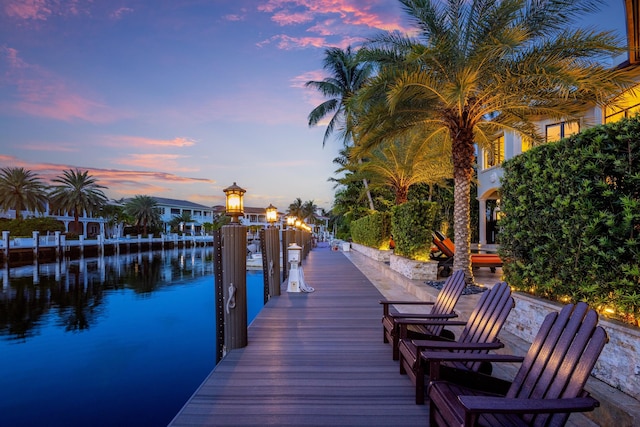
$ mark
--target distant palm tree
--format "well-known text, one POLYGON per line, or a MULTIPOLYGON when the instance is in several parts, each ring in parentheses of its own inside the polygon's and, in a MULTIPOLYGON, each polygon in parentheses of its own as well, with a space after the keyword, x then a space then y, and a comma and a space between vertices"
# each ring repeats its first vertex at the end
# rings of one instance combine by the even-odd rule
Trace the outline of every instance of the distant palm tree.
POLYGON ((74 170, 63 170, 63 176, 55 178, 52 181, 59 184, 51 187, 50 199, 52 206, 56 209, 65 210, 73 213, 74 219, 74 227, 73 231, 82 234, 79 225, 79 217, 84 212, 98 214, 107 203, 108 199, 101 189, 105 187, 96 183, 96 179, 89 175, 87 170, 83 172, 78 169, 74 170))
POLYGON ((138 195, 133 198, 128 200, 125 204, 124 208, 124 212, 135 220, 135 225, 143 227, 143 234, 147 235, 148 226, 158 225, 160 222, 160 215, 157 208, 157 200, 151 196, 143 195, 138 195))
POLYGON ((315 204, 313 200, 303 202, 301 210, 302 215, 302 219, 307 220, 307 223, 314 223, 315 221, 316 216, 316 212, 318 208, 316 204, 315 204))
POLYGON ((23 210, 28 210, 36 212, 44 212, 47 200, 46 187, 32 172, 21 167, 8 167, 0 169, 0 208, 5 210, 15 209, 16 213, 16 219, 21 220, 23 210))
POLYGON ((193 221, 191 214, 189 212, 183 211, 180 215, 176 215, 170 220, 169 224, 171 227, 172 231, 186 231, 183 229, 184 230, 179 230, 179 227, 181 223, 185 224, 190 223, 193 221))
MULTIPOLYGON (((350 100, 367 82, 374 70, 369 63, 359 61, 356 54, 349 45, 345 50, 338 48, 330 48, 325 50, 324 68, 331 72, 330 76, 321 81, 308 81, 305 86, 317 89, 323 95, 329 98, 311 111, 308 117, 309 126, 315 126, 323 119, 332 115, 326 129, 323 141, 323 147, 331 134, 337 129, 342 130, 344 146, 350 146, 354 141, 354 135, 352 131, 358 120, 354 110, 349 107, 350 100)), ((370 209, 374 210, 373 200, 369 191, 367 180, 362 180, 367 193, 370 209)))
POLYGON ((303 219, 303 203, 301 199, 302 198, 296 198, 293 203, 290 204, 288 209, 288 213, 290 216, 294 216, 300 219, 303 219))

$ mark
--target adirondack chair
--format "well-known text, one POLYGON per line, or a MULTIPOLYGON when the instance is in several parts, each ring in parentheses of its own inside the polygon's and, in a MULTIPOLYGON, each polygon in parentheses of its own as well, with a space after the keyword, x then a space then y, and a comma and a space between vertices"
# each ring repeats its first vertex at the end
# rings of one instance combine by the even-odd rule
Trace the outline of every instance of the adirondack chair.
MULTIPOLYGON (((425 374, 428 369, 427 361, 421 357, 424 350, 432 350, 449 351, 459 353, 486 353, 491 349, 496 349, 505 346, 496 338, 510 312, 515 305, 510 288, 505 282, 499 282, 492 289, 482 294, 467 322, 455 321, 439 321, 449 325, 456 324, 465 326, 457 341, 450 342, 427 340, 413 340, 404 338, 407 325, 414 323, 425 323, 429 320, 402 319, 399 321, 400 333, 399 347, 400 373, 407 374, 415 386, 415 398, 416 404, 423 404, 425 395, 425 374)), ((443 376, 449 380, 460 378, 466 382, 476 372, 491 374, 491 364, 472 361, 444 362, 440 368, 441 376, 448 371, 448 375, 443 376)))
MULTIPOLYGON (((433 232, 433 244, 435 246, 430 255, 431 259, 438 261, 438 266, 441 270, 440 275, 445 278, 450 272, 453 262, 455 254, 455 245, 451 240, 438 231, 433 232)), ((479 253, 472 253, 471 258, 472 268, 488 267, 491 272, 495 272, 497 267, 503 267, 503 262, 498 254, 479 253)))
MULTIPOLYGON (((430 401, 430 426, 564 426, 571 412, 591 411, 600 403, 589 395, 584 386, 608 338, 604 329, 597 325, 598 315, 584 303, 568 304, 561 311, 547 315, 529 350, 524 358, 515 358, 508 355, 487 354, 477 355, 458 354, 460 361, 465 356, 472 360, 512 361, 518 359, 523 363, 503 396, 497 396, 484 390, 472 389, 445 381, 435 381, 430 383, 428 390, 430 401)), ((430 362, 430 371, 437 370, 440 362, 453 359, 444 352, 426 352, 430 362)))
MULTIPOLYGON (((439 292, 435 302, 431 301, 417 301, 381 300, 380 302, 383 306, 383 315, 382 319, 383 329, 383 342, 392 342, 393 360, 398 360, 398 331, 397 320, 403 318, 418 318, 441 319, 452 318, 457 317, 454 308, 466 285, 465 280, 464 272, 461 270, 456 272, 448 278, 444 286, 439 292), (432 305, 430 312, 426 314, 408 313, 402 313, 390 310, 390 305, 432 305)), ((433 338, 444 335, 453 339, 453 334, 441 325, 424 325, 416 327, 415 336, 429 337, 433 338)))

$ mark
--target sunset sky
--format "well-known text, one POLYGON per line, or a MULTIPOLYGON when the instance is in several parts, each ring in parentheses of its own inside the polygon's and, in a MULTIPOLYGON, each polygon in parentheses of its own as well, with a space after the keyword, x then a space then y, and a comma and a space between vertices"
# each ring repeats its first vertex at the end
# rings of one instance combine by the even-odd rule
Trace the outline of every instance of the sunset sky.
MULTIPOLYGON (((299 196, 329 210, 333 196, 333 184, 327 181, 337 167, 332 162, 342 142, 332 141, 322 148, 324 127, 309 129, 306 115, 324 99, 304 86, 305 81, 323 79, 322 61, 325 47, 355 45, 382 30, 408 30, 408 22, 396 0, 0 0, 0 167, 21 166, 48 180, 71 168, 88 169, 106 189, 109 198, 129 197, 140 194, 188 200, 210 206, 223 203, 223 189, 235 182, 247 190, 245 206, 261 207, 273 204, 283 211, 299 196)), ((625 31, 623 0, 608 0, 600 13, 584 21, 601 29, 625 31)))

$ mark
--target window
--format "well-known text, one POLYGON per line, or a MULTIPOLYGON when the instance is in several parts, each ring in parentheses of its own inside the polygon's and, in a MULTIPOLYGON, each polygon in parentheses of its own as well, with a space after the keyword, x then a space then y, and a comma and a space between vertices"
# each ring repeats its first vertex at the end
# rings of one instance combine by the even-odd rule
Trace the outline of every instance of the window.
POLYGON ((572 121, 574 122, 563 122, 547 125, 545 134, 546 142, 553 142, 570 136, 576 134, 580 131, 578 122, 572 121))
POLYGON ((624 118, 632 117, 639 113, 640 113, 640 98, 638 90, 640 86, 636 86, 624 92, 614 100, 616 106, 609 106, 604 109, 604 123, 610 123, 618 121, 624 118))
POLYGON ((180 215, 180 209, 175 208, 171 208, 171 215, 180 215))
POLYGON ((485 163, 485 167, 488 168, 496 166, 501 164, 504 160, 504 135, 503 135, 491 142, 489 149, 484 150, 485 163))

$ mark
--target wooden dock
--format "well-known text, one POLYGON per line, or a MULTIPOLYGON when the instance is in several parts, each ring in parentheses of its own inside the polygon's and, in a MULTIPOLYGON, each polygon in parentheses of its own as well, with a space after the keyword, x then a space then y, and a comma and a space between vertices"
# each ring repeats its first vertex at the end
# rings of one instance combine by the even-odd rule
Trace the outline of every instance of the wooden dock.
POLYGON ((231 351, 217 366, 170 424, 174 427, 191 426, 248 426, 267 425, 290 426, 403 426, 425 425, 428 420, 428 407, 414 404, 414 387, 408 377, 400 375, 398 363, 392 360, 390 345, 382 343, 381 308, 378 301, 383 297, 376 288, 342 253, 323 248, 312 250, 303 266, 306 282, 316 290, 312 293, 287 293, 284 287, 281 296, 271 299, 248 328, 248 347, 231 351))

